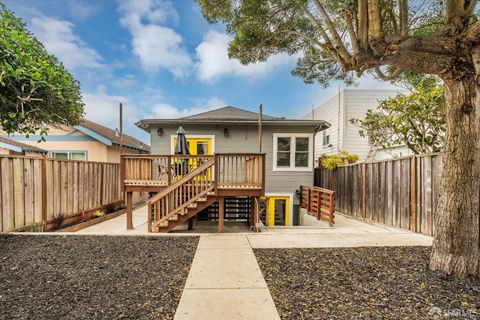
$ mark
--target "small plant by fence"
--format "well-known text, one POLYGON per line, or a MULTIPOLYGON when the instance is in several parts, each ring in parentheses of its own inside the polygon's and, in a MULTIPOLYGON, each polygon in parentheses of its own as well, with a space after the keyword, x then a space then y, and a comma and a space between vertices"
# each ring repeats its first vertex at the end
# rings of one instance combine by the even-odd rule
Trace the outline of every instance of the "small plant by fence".
POLYGON ((116 163, 106 163, 37 158, 17 156, 0 156, 0 232, 7 232, 28 227, 34 229, 42 229, 43 225, 48 226, 53 226, 66 221, 70 218, 80 215, 84 211, 91 211, 106 205, 112 204, 122 200, 122 194, 120 188, 120 166, 116 163))
POLYGON ((434 227, 434 217, 440 193, 440 185, 442 166, 442 154, 429 154, 382 161, 371 162, 339 167, 334 170, 319 168, 315 169, 315 181, 313 185, 336 191, 336 210, 344 214, 369 220, 391 226, 410 230, 428 235, 433 235, 434 227))

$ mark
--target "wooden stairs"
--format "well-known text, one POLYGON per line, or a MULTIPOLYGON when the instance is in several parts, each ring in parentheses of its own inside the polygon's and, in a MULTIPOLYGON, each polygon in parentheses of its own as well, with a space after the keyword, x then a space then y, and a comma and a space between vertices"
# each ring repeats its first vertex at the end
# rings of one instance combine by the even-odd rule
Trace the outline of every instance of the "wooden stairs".
POLYGON ((148 226, 150 232, 168 232, 185 222, 218 200, 215 194, 216 183, 211 178, 213 174, 212 170, 214 163, 214 159, 212 158, 199 166, 149 199, 147 202, 148 208, 148 226))

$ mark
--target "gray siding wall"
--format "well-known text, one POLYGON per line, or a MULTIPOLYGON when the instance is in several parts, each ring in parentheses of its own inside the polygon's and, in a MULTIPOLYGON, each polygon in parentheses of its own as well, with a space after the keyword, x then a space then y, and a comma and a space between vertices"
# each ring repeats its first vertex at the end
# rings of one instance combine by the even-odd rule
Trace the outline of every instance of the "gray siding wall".
MULTIPOLYGON (((263 131, 263 145, 262 152, 266 154, 266 193, 293 193, 293 200, 296 205, 298 200, 295 194, 300 185, 313 185, 313 171, 289 171, 273 172, 273 133, 313 133, 313 128, 302 126, 297 127, 291 126, 278 127, 274 126, 264 126, 263 131)), ((257 126, 235 126, 231 125, 227 126, 210 126, 199 125, 195 126, 184 126, 187 135, 215 135, 215 147, 214 152, 221 153, 255 153, 259 152, 257 126), (225 138, 224 133, 224 127, 229 129, 229 136, 225 138)), ((163 133, 162 137, 157 135, 157 128, 153 127, 151 133, 151 140, 152 154, 171 154, 171 135, 174 135, 178 127, 168 126, 161 126, 163 133)))

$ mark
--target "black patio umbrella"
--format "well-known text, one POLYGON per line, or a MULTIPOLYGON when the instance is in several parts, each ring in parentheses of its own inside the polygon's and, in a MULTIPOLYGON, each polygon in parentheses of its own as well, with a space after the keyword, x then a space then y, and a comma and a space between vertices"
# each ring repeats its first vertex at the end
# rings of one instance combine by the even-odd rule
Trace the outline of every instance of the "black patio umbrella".
POLYGON ((185 130, 180 126, 176 133, 177 133, 177 138, 174 153, 180 155, 189 155, 190 153, 188 146, 188 145, 185 134, 185 130))
MULTIPOLYGON (((185 130, 180 126, 176 133, 177 133, 176 145, 175 146, 174 153, 177 155, 190 155, 190 153, 187 141, 185 134, 185 130)), ((185 159, 178 161, 176 164, 175 172, 177 176, 182 176, 188 173, 189 171, 189 159, 185 159)))

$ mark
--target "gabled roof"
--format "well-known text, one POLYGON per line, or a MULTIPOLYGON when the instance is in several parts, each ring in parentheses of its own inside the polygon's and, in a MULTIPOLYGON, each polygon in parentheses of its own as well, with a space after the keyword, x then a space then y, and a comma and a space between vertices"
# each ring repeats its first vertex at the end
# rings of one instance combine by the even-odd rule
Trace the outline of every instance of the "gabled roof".
POLYGON ((41 153, 45 154, 49 152, 48 151, 37 147, 26 144, 10 139, 4 137, 0 137, 0 147, 3 148, 17 152, 30 152, 41 153))
MULTIPOLYGON (((226 124, 235 125, 257 125, 259 121, 259 113, 254 112, 230 106, 225 107, 205 112, 190 116, 174 119, 145 119, 136 123, 137 126, 149 132, 151 125, 201 125, 199 124, 206 125, 226 124)), ((330 126, 327 122, 320 120, 296 119, 287 119, 283 117, 275 117, 266 115, 262 115, 262 124, 267 125, 304 126, 316 128, 322 130, 330 126)))
MULTIPOLYGON (((230 106, 225 107, 201 113, 194 115, 181 118, 179 119, 200 120, 248 120, 257 121, 259 118, 259 113, 254 112, 230 106)), ((281 118, 266 115, 262 115, 263 120, 280 120, 281 118)))
MULTIPOLYGON (((82 118, 80 125, 73 127, 76 129, 108 145, 120 145, 120 138, 116 131, 114 130, 94 122, 82 118)), ((127 147, 146 152, 150 152, 150 146, 138 140, 127 134, 123 134, 123 145, 127 147)))

